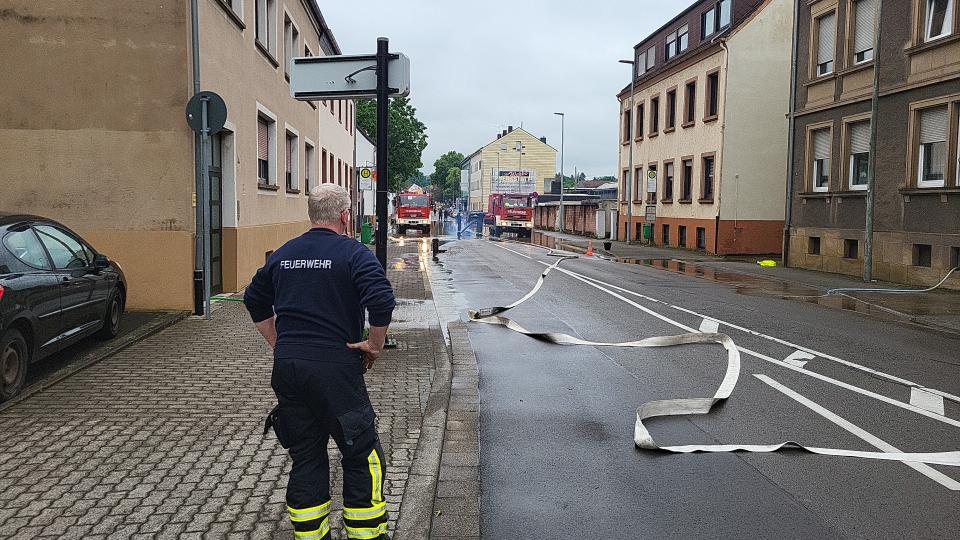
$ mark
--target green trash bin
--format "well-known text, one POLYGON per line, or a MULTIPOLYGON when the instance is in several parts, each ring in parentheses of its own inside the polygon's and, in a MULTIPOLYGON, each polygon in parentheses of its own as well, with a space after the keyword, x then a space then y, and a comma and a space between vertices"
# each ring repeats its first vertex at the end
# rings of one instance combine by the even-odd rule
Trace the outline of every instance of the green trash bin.
POLYGON ((361 242, 364 244, 371 244, 373 236, 373 229, 371 224, 368 222, 361 225, 361 242))
POLYGON ((643 223, 643 237, 648 240, 652 240, 653 236, 653 225, 649 223, 643 223))

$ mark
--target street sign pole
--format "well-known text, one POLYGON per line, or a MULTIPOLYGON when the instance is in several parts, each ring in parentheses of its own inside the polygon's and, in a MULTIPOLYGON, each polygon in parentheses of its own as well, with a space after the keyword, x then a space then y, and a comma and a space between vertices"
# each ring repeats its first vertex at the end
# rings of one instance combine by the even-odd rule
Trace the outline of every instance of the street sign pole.
POLYGON ((198 204, 202 204, 202 240, 204 308, 204 315, 207 320, 211 319, 210 308, 211 286, 211 256, 210 233, 211 211, 209 202, 210 192, 209 166, 206 162, 207 149, 209 145, 209 137, 210 127, 208 122, 209 98, 204 96, 201 100, 202 127, 201 132, 201 155, 202 181, 201 194, 198 194, 198 204))
POLYGON ((376 149, 378 178, 376 196, 377 229, 376 240, 376 255, 382 267, 386 270, 388 217, 387 209, 388 201, 387 192, 389 181, 388 148, 388 100, 389 90, 388 85, 389 45, 388 38, 380 37, 377 41, 376 68, 377 82, 376 92, 377 110, 377 145, 376 149))

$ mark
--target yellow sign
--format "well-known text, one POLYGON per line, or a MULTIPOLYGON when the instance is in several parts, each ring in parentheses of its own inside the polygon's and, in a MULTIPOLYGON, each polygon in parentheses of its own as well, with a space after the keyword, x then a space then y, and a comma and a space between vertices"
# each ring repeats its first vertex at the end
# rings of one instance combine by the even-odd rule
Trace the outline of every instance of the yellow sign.
POLYGON ((373 172, 371 168, 367 167, 364 167, 360 169, 360 176, 365 179, 370 178, 373 174, 373 172))

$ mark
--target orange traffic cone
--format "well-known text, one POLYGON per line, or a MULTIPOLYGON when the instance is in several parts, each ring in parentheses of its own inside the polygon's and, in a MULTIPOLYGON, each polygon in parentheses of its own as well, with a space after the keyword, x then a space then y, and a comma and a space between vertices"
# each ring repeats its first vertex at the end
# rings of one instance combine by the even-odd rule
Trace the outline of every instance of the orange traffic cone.
POLYGON ((592 245, 592 240, 588 240, 588 246, 585 255, 588 256, 592 257, 594 255, 592 245))

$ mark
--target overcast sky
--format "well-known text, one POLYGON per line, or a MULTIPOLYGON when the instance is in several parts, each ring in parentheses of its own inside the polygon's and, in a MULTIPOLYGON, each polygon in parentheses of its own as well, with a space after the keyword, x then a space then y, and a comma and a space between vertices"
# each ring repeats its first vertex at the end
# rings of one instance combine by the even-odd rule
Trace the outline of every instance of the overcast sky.
POLYGON ((452 149, 467 155, 493 140, 495 132, 510 125, 522 126, 537 136, 546 136, 553 147, 560 148, 560 120, 553 112, 566 112, 564 171, 570 176, 575 166, 589 176, 615 175, 618 146, 618 119, 616 93, 629 82, 630 67, 616 62, 631 57, 634 45, 690 4, 694 0, 526 0, 482 3, 452 0, 372 0, 360 2, 320 2, 320 7, 344 54, 374 54, 378 35, 390 38, 391 51, 404 53, 411 58, 411 100, 421 121, 427 126, 428 144, 423 156, 424 172, 430 174, 435 158, 452 149))

